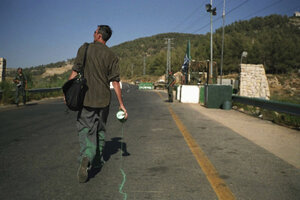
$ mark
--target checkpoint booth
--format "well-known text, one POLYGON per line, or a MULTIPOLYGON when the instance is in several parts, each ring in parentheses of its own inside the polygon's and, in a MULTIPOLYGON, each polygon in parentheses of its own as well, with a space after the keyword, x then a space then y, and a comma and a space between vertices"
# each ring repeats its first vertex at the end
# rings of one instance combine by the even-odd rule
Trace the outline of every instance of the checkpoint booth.
POLYGON ((206 61, 193 61, 190 66, 189 75, 189 81, 190 85, 178 85, 176 92, 176 98, 179 102, 184 103, 199 103, 204 106, 208 108, 221 108, 226 110, 231 109, 232 103, 232 86, 228 85, 216 84, 218 79, 217 74, 218 74, 217 63, 213 61, 213 76, 209 78, 208 74, 210 74, 210 61, 208 60, 206 61))
POLYGON ((177 100, 182 103, 199 103, 204 106, 208 108, 221 108, 227 110, 231 109, 232 103, 232 86, 230 85, 206 84, 208 85, 180 85, 177 87, 176 94, 176 100, 177 100))

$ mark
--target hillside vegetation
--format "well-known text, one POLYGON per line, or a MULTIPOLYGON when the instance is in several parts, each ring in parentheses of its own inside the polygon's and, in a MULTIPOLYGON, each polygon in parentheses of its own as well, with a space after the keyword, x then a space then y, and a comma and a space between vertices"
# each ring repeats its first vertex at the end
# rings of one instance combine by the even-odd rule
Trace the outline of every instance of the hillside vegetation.
MULTIPOLYGON (((223 68, 224 78, 229 77, 236 77, 239 72, 239 67, 242 52, 247 50, 248 56, 243 59, 243 63, 259 64, 263 64, 266 70, 271 93, 271 99, 299 104, 300 98, 300 18, 291 17, 276 15, 271 15, 266 17, 258 17, 245 21, 239 21, 225 27, 224 63, 223 68)), ((205 61, 210 59, 210 32, 204 35, 194 34, 170 33, 165 33, 138 39, 120 44, 111 48, 117 55, 120 59, 121 79, 131 81, 135 80, 148 81, 152 82, 165 74, 166 65, 167 49, 166 38, 172 38, 171 61, 172 71, 180 71, 186 51, 187 43, 190 39, 192 60, 199 61, 205 61), (146 63, 146 76, 143 75, 144 56, 146 63)), ((68 59, 70 60, 23 69, 28 79, 28 89, 37 88, 42 88, 61 87, 68 77, 75 58, 68 59)), ((299 129, 300 125, 299 117, 291 116, 270 111, 266 111, 250 106, 240 105, 243 109, 260 116, 269 117, 274 122, 287 125, 291 127, 295 127, 299 129)), ((16 69, 8 69, 7 81, 0 84, 1 89, 3 92, 2 103, 13 103, 14 99, 14 95, 10 92, 14 87, 12 80, 16 73, 16 69)), ((214 60, 217 64, 216 66, 220 68, 222 29, 220 28, 213 34, 214 48, 214 60)), ((37 99, 55 95, 63 95, 60 93, 54 94, 31 94, 26 98, 33 99, 37 99)))
MULTIPOLYGON (((225 74, 239 71, 239 66, 242 52, 247 51, 249 56, 243 61, 253 64, 264 64, 267 73, 286 73, 300 69, 300 33, 299 18, 275 15, 264 17, 257 17, 247 21, 239 21, 225 27, 224 64, 223 70, 225 74)), ((165 38, 172 38, 172 57, 171 62, 173 71, 179 71, 182 65, 186 49, 187 41, 191 40, 191 56, 193 60, 200 61, 204 61, 210 58, 210 34, 202 35, 174 33, 167 33, 139 39, 121 44, 112 48, 120 58, 121 71, 123 76, 130 77, 131 75, 132 64, 134 67, 134 74, 141 75, 143 71, 143 58, 146 54, 146 73, 149 75, 160 75, 165 74, 167 47, 165 38)), ((222 29, 218 29, 214 34, 214 60, 220 67, 222 29)))
MULTIPOLYGON (((225 27, 224 63, 223 68, 224 74, 239 73, 239 66, 242 52, 247 50, 248 56, 242 61, 253 64, 264 64, 266 70, 268 74, 287 74, 292 72, 297 73, 300 68, 300 18, 291 17, 276 15, 272 15, 265 17, 258 17, 245 21, 239 21, 225 27)), ((197 34, 165 33, 126 42, 111 48, 120 59, 120 66, 122 79, 129 79, 133 80, 143 75, 144 55, 146 59, 146 78, 150 80, 151 76, 157 77, 165 74, 167 49, 166 38, 172 38, 171 63, 173 71, 180 71, 186 51, 187 43, 189 39, 191 43, 191 56, 193 60, 200 61, 204 61, 210 59, 210 34, 201 35, 197 34)), ((60 87, 68 77, 70 67, 74 61, 74 57, 67 61, 63 61, 24 69, 24 73, 27 74, 29 88, 60 87)), ((222 30, 220 27, 214 34, 214 60, 219 68, 220 65, 222 30)), ((10 70, 8 74, 8 81, 15 75, 15 70, 10 70)))

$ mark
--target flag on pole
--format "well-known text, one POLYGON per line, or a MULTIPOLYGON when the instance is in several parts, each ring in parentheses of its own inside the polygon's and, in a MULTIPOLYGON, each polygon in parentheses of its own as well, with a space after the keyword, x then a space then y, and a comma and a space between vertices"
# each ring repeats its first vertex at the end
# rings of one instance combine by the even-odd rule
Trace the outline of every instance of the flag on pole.
POLYGON ((182 71, 185 73, 189 72, 188 71, 189 63, 191 59, 190 52, 190 40, 187 42, 187 46, 186 53, 184 58, 184 62, 182 66, 182 71))

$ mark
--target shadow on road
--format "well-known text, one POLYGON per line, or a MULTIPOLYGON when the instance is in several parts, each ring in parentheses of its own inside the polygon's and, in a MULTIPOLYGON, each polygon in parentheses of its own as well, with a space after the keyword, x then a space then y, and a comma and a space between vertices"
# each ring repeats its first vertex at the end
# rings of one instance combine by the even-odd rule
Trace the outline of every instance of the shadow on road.
POLYGON ((111 141, 106 141, 103 157, 104 161, 108 161, 110 159, 111 155, 115 154, 120 150, 122 150, 122 156, 129 156, 130 154, 131 153, 127 152, 127 147, 126 143, 122 142, 119 141, 123 139, 120 137, 114 137, 116 138, 112 138, 111 141))
MULTIPOLYGON (((122 150, 122 156, 128 156, 131 154, 127 151, 127 147, 126 143, 119 141, 123 139, 120 137, 114 137, 116 138, 112 138, 111 141, 106 141, 105 143, 105 147, 103 153, 103 160, 106 162, 110 159, 111 155, 118 153, 119 150, 122 150)), ((95 166, 91 171, 89 175, 89 178, 93 178, 100 172, 103 165, 103 163, 101 163, 100 153, 99 149, 97 149, 96 156, 93 162, 93 166, 95 166)))
POLYGON ((30 106, 34 106, 39 104, 37 103, 26 103, 26 107, 30 106))

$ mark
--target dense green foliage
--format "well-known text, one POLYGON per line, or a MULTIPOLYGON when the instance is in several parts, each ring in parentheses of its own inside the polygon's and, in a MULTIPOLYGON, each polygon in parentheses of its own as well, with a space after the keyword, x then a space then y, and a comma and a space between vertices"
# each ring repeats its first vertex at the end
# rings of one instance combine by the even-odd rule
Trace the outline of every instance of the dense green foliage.
MULTIPOLYGON (((2 91, 0 100, 0 104, 14 104, 15 102, 15 91, 16 87, 14 83, 6 81, 4 81, 0 83, 0 90, 2 91)), ((29 92, 27 89, 26 94, 26 100, 27 102, 33 100, 38 100, 49 97, 54 97, 61 96, 63 95, 62 91, 57 91, 43 92, 35 93, 29 92)), ((22 103, 22 96, 20 96, 21 101, 22 103)), ((61 85, 57 86, 55 87, 61 87, 61 85)))
MULTIPOLYGON (((264 18, 258 17, 254 18, 249 21, 241 21, 230 25, 225 28, 225 33, 226 37, 225 44, 224 65, 230 68, 234 68, 233 64, 238 62, 242 51, 247 51, 248 55, 247 62, 254 64, 264 64, 265 68, 268 73, 286 73, 300 68, 300 51, 299 47, 300 43, 300 29, 299 25, 300 19, 294 18, 289 18, 286 16, 272 15, 264 18), (298 21, 298 26, 294 23, 298 21)), ((221 36, 221 30, 217 30, 217 38, 221 36)), ((216 41, 216 47, 222 41, 217 39, 216 41)), ((217 48, 217 53, 219 49, 217 48)))
MULTIPOLYGON (((243 61, 243 63, 260 64, 264 64, 267 73, 277 74, 278 73, 288 73, 300 69, 300 18, 291 17, 276 15, 272 15, 265 17, 259 17, 253 18, 247 21, 239 21, 225 27, 225 34, 224 59, 223 72, 226 74, 239 71, 239 66, 241 59, 241 53, 246 50, 249 54, 243 61)), ((163 75, 166 69, 167 45, 166 38, 172 38, 171 63, 173 71, 180 71, 186 51, 187 43, 189 39, 191 43, 191 56, 194 61, 204 61, 210 59, 210 32, 204 35, 175 33, 166 33, 138 39, 131 41, 112 47, 112 49, 120 59, 121 78, 134 78, 137 80, 152 81, 154 76, 156 81, 159 76, 163 75), (144 56, 146 59, 146 76, 142 76, 143 70, 144 56)), ((28 89, 37 88, 46 88, 61 87, 68 77, 71 72, 65 72, 64 74, 49 76, 42 78, 42 74, 49 68, 60 67, 74 62, 74 58, 64 61, 23 69, 28 81, 28 89)), ((299 117, 281 114, 271 111, 260 110, 257 113, 257 108, 244 105, 236 105, 258 115, 268 116, 271 120, 277 123, 284 123, 290 126, 299 128, 300 124, 299 117)), ((1 103, 14 103, 14 91, 15 85, 10 81, 0 83, 0 88, 3 92, 1 100, 1 103)), ((220 68, 221 53, 222 27, 214 32, 214 60, 220 68)), ((60 91, 52 93, 28 94, 27 100, 38 99, 46 97, 63 95, 60 91)), ((292 97, 288 99, 289 95, 279 95, 273 94, 271 99, 296 103, 299 102, 299 97, 292 97)), ((8 77, 14 77, 17 70, 10 70, 7 74, 8 77)))
MULTIPOLYGON (((58 68, 63 66, 69 63, 73 60, 69 60, 66 62, 64 61, 37 66, 38 67, 23 68, 23 72, 27 79, 27 89, 42 88, 48 88, 61 87, 68 78, 70 72, 66 72, 60 75, 48 76, 44 78, 41 76, 46 70, 46 68, 58 68)), ((7 75, 7 80, 0 83, 0 90, 2 91, 2 95, 0 99, 0 103, 5 104, 13 104, 15 101, 15 85, 12 81, 16 75, 18 69, 11 69, 7 71, 6 77, 7 75)), ((35 93, 31 93, 27 92, 27 96, 26 94, 27 101, 33 100, 37 100, 48 97, 62 96, 62 91, 58 92, 51 92, 35 93)))
MULTIPOLYGON (((268 73, 286 73, 300 68, 300 26, 300 19, 291 17, 275 15, 264 17, 257 17, 247 21, 239 21, 225 27, 224 52, 224 60, 223 73, 238 72, 241 58, 241 54, 244 50, 248 52, 248 57, 243 61, 252 64, 264 64, 268 73)), ((172 33, 161 34, 150 37, 137 39, 133 41, 123 43, 112 48, 120 58, 121 72, 123 76, 130 78, 132 73, 132 65, 134 75, 141 75, 143 72, 143 60, 146 55, 146 73, 150 75, 161 75, 165 74, 167 49, 166 38, 172 38, 172 57, 171 61, 173 70, 176 71, 180 70, 184 57, 186 49, 187 41, 191 40, 191 56, 193 60, 199 61, 203 61, 210 58, 210 34, 203 35, 172 33)), ((222 30, 220 27, 214 34, 214 58, 219 68, 221 53, 222 30)))
POLYGON ((15 98, 14 96, 15 92, 11 92, 16 88, 14 88, 14 84, 10 83, 6 81, 4 81, 0 83, 0 88, 2 92, 1 99, 0 98, 2 104, 3 103, 14 103, 15 98))
POLYGON ((262 119, 271 121, 274 123, 289 127, 298 130, 300 130, 300 118, 299 116, 282 113, 279 113, 275 111, 263 109, 258 107, 252 106, 234 102, 233 105, 234 108, 239 110, 245 113, 253 116, 262 118, 262 119))
MULTIPOLYGON (((266 17, 256 17, 246 21, 238 21, 225 27, 224 48, 224 59, 223 72, 226 74, 239 71, 239 66, 241 59, 241 54, 244 50, 248 52, 248 57, 243 59, 243 63, 260 64, 264 64, 267 73, 286 73, 300 69, 300 18, 275 15, 271 15, 266 17)), ((193 60, 198 61, 210 60, 210 32, 204 35, 194 34, 170 33, 165 33, 126 42, 111 48, 120 59, 121 74, 124 78, 128 78, 137 77, 143 75, 143 70, 144 56, 146 63, 146 75, 152 75, 159 76, 164 74, 166 69, 167 45, 166 38, 172 38, 171 60, 172 70, 177 72, 181 69, 186 51, 187 43, 189 39, 191 43, 191 56, 193 60)), ((29 79, 33 77, 38 76, 45 72, 45 68, 60 67, 64 65, 68 62, 70 63, 74 62, 74 58, 64 61, 35 67, 25 68, 24 73, 28 74, 29 79)), ((222 27, 215 32, 213 37, 214 55, 214 59, 217 63, 217 67, 220 68, 222 36, 222 27)), ((65 78, 65 74, 45 80, 38 80, 38 82, 32 81, 32 87, 37 87, 37 83, 41 84, 41 87, 54 87, 61 83, 61 77, 65 78), (54 83, 57 79, 58 83, 54 83)), ((12 77, 13 72, 7 75, 12 77)))
MULTIPOLYGON (((275 15, 271 15, 266 17, 259 17, 253 18, 247 21, 239 21, 225 27, 224 63, 223 68, 224 75, 233 72, 238 72, 242 52, 247 50, 248 56, 242 61, 253 64, 264 64, 268 73, 286 73, 300 69, 300 18, 275 15)), ((173 71, 180 71, 186 51, 187 43, 189 39, 191 43, 191 56, 194 61, 204 61, 210 59, 210 32, 205 35, 174 33, 165 33, 126 42, 111 48, 120 59, 121 74, 122 78, 137 78, 142 76, 143 72, 144 58, 146 62, 146 74, 152 76, 160 76, 164 74, 166 69, 167 45, 166 38, 172 38, 171 63, 173 71)), ((26 75, 28 80, 28 88, 41 88, 60 87, 67 78, 69 72, 63 74, 50 77, 40 78, 47 68, 60 67, 74 62, 74 58, 68 60, 24 69, 26 75)), ((222 32, 222 27, 214 32, 214 59, 217 63, 217 67, 220 67, 222 32)), ((7 76, 15 77, 16 70, 9 70, 7 76)))
MULTIPOLYGON (((74 61, 72 60, 68 60, 67 62, 63 61, 55 63, 51 63, 46 65, 41 65, 36 67, 24 68, 23 71, 27 79, 27 83, 28 89, 39 88, 46 88, 61 87, 63 84, 67 79, 70 74, 70 72, 66 72, 62 74, 52 76, 48 76, 43 78, 41 75, 46 71, 46 68, 58 68, 64 66, 68 63, 70 63, 74 61)), ((16 68, 13 70, 9 70, 6 77, 10 77, 10 80, 14 78, 17 72, 16 68)), ((11 84, 13 87, 14 85, 12 81, 11 82, 6 84, 11 84)))

